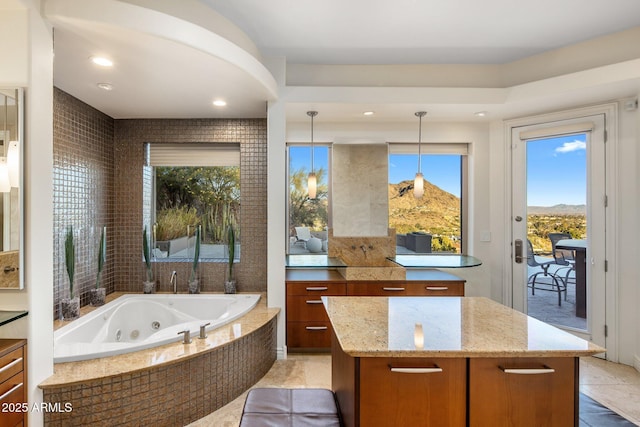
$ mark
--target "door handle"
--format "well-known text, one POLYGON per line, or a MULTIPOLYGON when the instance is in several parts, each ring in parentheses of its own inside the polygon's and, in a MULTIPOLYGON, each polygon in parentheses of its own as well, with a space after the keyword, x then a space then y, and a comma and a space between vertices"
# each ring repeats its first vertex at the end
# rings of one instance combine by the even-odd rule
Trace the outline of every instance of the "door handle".
POLYGON ((523 243, 521 239, 516 239, 514 243, 515 247, 515 262, 518 263, 522 263, 523 259, 523 243))

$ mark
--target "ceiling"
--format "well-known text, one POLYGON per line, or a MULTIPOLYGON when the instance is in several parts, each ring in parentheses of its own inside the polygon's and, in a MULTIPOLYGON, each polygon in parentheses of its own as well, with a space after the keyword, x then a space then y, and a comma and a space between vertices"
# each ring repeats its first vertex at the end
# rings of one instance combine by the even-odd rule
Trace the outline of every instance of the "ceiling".
MULTIPOLYGON (((538 0, 525 3, 508 0, 452 0, 439 2, 422 0, 328 0, 317 2, 282 0, 191 0, 180 4, 187 8, 192 4, 208 7, 212 14, 224 16, 249 37, 263 58, 282 56, 288 63, 325 64, 502 64, 640 25, 640 0, 612 0, 601 2, 578 0, 538 0)), ((85 12, 72 0, 45 0, 45 14, 54 25, 54 85, 114 118, 143 118, 266 117, 266 101, 276 99, 272 88, 230 58, 193 43, 182 43, 178 29, 169 38, 150 24, 163 22, 157 14, 139 15, 138 20, 108 21, 111 15, 99 9, 111 4, 128 5, 145 1, 84 0, 85 12), (109 69, 95 67, 88 59, 96 54, 114 58, 114 66, 109 69), (214 107, 211 102, 219 97, 228 102, 225 108, 214 107), (113 90, 105 91, 97 87, 97 83, 110 83, 113 90)), ((360 103, 333 103, 325 103, 321 120, 361 119, 363 109, 376 109, 376 120, 397 120, 402 117, 412 117, 417 104, 404 102, 360 103)), ((474 112, 490 108, 494 118, 517 108, 517 104, 446 103, 434 102, 418 106, 429 111, 429 116, 446 120, 466 118, 474 112)), ((287 115, 307 119, 303 112, 319 106, 304 102, 287 104, 287 115)), ((622 96, 640 87, 637 81, 611 88, 610 96, 622 96)), ((595 94, 584 94, 584 100, 558 96, 559 107, 564 102, 588 102, 595 94)), ((529 111, 536 108, 534 101, 526 106, 529 111)))

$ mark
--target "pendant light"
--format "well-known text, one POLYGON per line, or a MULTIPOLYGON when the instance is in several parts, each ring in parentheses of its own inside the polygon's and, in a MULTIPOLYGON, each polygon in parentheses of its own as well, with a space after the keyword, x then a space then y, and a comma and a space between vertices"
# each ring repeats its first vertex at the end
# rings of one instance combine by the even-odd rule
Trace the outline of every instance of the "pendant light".
POLYGON ((308 176, 308 195, 309 199, 315 199, 317 192, 317 181, 316 176, 314 172, 314 134, 313 127, 314 117, 319 113, 316 111, 307 111, 307 115, 311 118, 311 170, 308 176))
POLYGON ((414 181, 414 198, 419 199, 423 198, 424 190, 424 180, 423 175, 421 172, 421 130, 422 118, 428 113, 424 111, 415 112, 415 116, 419 117, 419 131, 418 154, 418 171, 416 174, 414 181))

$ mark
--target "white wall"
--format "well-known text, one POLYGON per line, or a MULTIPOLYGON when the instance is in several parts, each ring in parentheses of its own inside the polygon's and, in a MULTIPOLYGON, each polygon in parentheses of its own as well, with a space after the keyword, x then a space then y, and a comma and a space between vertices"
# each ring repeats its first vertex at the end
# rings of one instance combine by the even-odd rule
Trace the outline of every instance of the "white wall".
MULTIPOLYGON (((2 291, 2 308, 28 309, 30 313, 27 317, 0 328, 0 338, 28 338, 28 398, 30 404, 42 402, 42 394, 37 385, 53 373, 53 326, 52 211, 52 187, 53 95, 53 49, 50 29, 41 18, 39 1, 24 1, 26 9, 18 11, 0 11, 0 29, 9 21, 12 29, 11 37, 5 39, 0 50, 3 54, 3 65, 0 69, 0 86, 19 86, 25 88, 25 160, 24 164, 25 218, 24 266, 25 289, 21 291, 2 291)), ((29 415, 29 424, 33 426, 43 425, 42 413, 31 411, 29 415)))

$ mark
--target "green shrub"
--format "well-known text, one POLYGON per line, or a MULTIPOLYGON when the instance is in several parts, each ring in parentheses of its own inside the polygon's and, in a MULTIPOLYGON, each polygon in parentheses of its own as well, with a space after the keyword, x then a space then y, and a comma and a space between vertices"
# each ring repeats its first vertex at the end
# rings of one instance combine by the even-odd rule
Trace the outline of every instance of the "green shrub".
POLYGON ((187 235, 187 230, 195 232, 195 227, 200 221, 195 208, 180 207, 176 208, 165 209, 157 213, 156 222, 156 241, 162 241, 175 239, 187 235))

